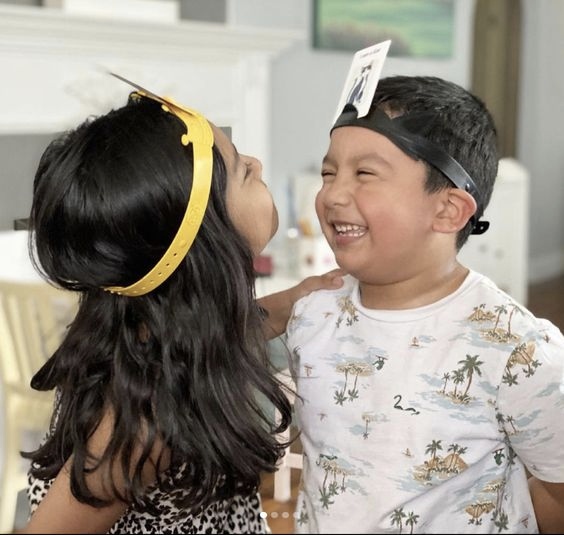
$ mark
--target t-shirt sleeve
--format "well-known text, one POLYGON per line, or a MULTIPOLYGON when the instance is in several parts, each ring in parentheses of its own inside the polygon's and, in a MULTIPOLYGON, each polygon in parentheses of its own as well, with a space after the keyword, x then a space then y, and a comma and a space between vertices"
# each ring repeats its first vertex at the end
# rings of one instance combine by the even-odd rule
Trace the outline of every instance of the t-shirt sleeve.
POLYGON ((564 483, 564 337, 557 327, 546 320, 537 320, 534 331, 516 344, 507 362, 497 398, 498 421, 503 428, 514 451, 533 475, 544 481, 564 483))

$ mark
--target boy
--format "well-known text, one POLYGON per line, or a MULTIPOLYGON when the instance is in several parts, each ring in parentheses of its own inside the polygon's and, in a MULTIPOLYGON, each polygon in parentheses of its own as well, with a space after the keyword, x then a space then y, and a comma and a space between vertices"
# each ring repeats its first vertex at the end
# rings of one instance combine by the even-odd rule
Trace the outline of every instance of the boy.
POLYGON ((471 234, 487 231, 488 223, 479 220, 489 201, 497 171, 495 126, 483 103, 461 87, 438 78, 396 76, 379 80, 368 114, 362 117, 348 104, 332 127, 330 145, 322 165, 323 183, 316 200, 317 215, 339 266, 349 273, 342 288, 315 292, 297 302, 286 331, 299 400, 294 404, 304 452, 303 487, 297 502, 297 532, 390 533, 504 533, 564 532, 564 336, 550 321, 538 319, 487 278, 460 265, 456 255, 471 234))

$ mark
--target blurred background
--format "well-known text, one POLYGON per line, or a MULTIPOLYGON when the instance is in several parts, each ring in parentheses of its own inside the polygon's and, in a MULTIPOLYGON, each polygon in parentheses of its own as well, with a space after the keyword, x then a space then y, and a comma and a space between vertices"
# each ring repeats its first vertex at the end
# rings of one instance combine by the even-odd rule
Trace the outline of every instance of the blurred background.
MULTIPOLYGON (((230 126, 238 150, 262 159, 265 178, 279 208, 280 228, 260 264, 263 276, 257 278, 257 295, 287 287, 302 277, 329 269, 335 262, 319 230, 312 202, 320 185, 319 167, 329 141, 329 131, 354 51, 389 38, 393 42, 381 76, 398 74, 439 76, 459 84, 480 96, 491 110, 499 131, 500 166, 496 187, 485 217, 493 224, 484 236, 472 236, 460 254, 464 263, 490 276, 497 284, 537 314, 564 328, 564 148, 561 131, 564 123, 564 0, 0 0, 0 239, 0 275, 9 279, 37 278, 28 261, 26 233, 12 231, 24 227, 31 204, 33 178, 41 154, 51 139, 87 118, 123 105, 131 88, 106 73, 111 70, 155 92, 172 97, 200 111, 219 126, 230 126)), ((6 431, 6 418, 27 425, 26 418, 13 418, 0 382, 0 455, 5 489, 0 494, 0 528, 13 525, 16 492, 20 491, 15 526, 23 525, 29 509, 24 496, 25 466, 19 471, 17 484, 4 468, 17 465, 20 449, 30 449, 30 445, 16 443, 13 432, 6 431)), ((278 482, 267 474, 262 483, 263 505, 274 533, 291 533, 299 475, 292 464, 279 471, 278 482)), ((286 351, 279 339, 272 341, 272 359, 281 370, 286 366, 286 351)))
POLYGON ((13 228, 14 220, 25 218, 30 207, 32 178, 41 152, 56 133, 74 126, 88 115, 101 113, 123 104, 130 88, 105 74, 109 68, 154 91, 167 94, 205 113, 215 124, 232 126, 233 140, 241 152, 257 155, 263 160, 265 177, 278 203, 281 229, 269 249, 280 272, 288 271, 289 260, 301 262, 298 276, 330 266, 331 261, 319 240, 311 202, 319 183, 319 165, 328 145, 329 129, 354 51, 389 37, 394 43, 381 75, 418 74, 442 76, 478 93, 492 110, 500 131, 500 154, 510 159, 510 188, 517 190, 498 199, 496 213, 489 214, 501 232, 487 242, 473 236, 469 257, 485 257, 475 266, 496 274, 492 264, 505 262, 519 272, 520 285, 546 280, 564 273, 564 155, 561 130, 564 119, 564 2, 560 0, 392 0, 387 0, 37 0, 0 0, 0 231, 13 228))

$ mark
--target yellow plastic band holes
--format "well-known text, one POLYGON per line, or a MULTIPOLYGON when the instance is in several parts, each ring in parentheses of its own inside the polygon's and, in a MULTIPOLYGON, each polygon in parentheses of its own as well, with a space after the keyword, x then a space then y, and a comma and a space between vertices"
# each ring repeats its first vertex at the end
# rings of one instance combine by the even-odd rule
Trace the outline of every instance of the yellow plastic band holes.
POLYGON ((188 132, 182 135, 181 142, 185 147, 192 143, 194 160, 193 171, 193 183, 188 204, 183 219, 175 236, 167 250, 157 264, 144 277, 127 287, 106 287, 107 291, 126 296, 139 296, 149 293, 165 281, 175 270, 185 257, 193 243, 201 225, 207 206, 211 186, 213 159, 212 149, 214 142, 213 131, 208 121, 202 115, 195 111, 177 104, 171 99, 159 97, 147 91, 138 91, 140 96, 151 98, 161 103, 164 111, 173 114, 182 120, 186 126, 188 132))

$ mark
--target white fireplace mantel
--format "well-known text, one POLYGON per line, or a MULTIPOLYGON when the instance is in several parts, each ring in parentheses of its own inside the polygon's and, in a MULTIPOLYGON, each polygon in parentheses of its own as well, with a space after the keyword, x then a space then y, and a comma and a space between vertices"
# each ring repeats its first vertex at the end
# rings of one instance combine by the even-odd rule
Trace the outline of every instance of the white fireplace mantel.
POLYGON ((270 65, 272 58, 304 38, 300 32, 251 28, 186 21, 151 23, 146 22, 91 18, 74 15, 55 9, 35 7, 0 6, 0 134, 39 133, 57 132, 74 126, 89 115, 103 113, 114 107, 123 105, 130 88, 125 84, 108 75, 106 71, 111 70, 157 93, 171 96, 188 106, 197 109, 218 125, 231 125, 233 139, 240 150, 260 157, 266 169, 269 161, 270 65))

